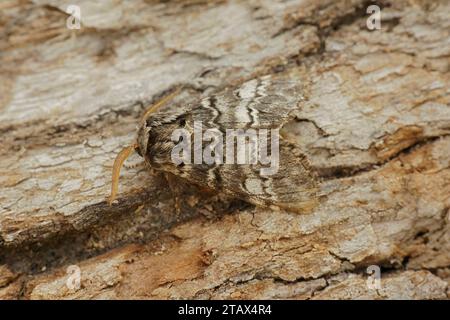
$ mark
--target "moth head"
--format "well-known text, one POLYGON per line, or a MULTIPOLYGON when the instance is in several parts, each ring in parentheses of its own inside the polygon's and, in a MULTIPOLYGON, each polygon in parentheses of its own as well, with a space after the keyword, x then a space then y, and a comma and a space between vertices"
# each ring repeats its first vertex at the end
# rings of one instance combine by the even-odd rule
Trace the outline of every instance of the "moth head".
POLYGON ((150 134, 150 127, 147 126, 145 122, 139 127, 136 139, 136 144, 137 148, 136 149, 137 153, 142 157, 146 157, 145 156, 147 152, 150 134))
POLYGON ((146 111, 142 117, 140 123, 141 123, 136 141, 131 145, 122 149, 116 157, 113 166, 111 192, 108 202, 110 206, 115 199, 117 194, 119 181, 120 171, 126 159, 135 151, 139 154, 145 158, 149 145, 151 127, 148 124, 148 120, 152 114, 153 114, 163 105, 174 97, 181 91, 182 87, 179 88, 150 107, 146 111))
POLYGON ((136 150, 138 154, 145 158, 146 161, 154 167, 158 169, 170 168, 172 163, 171 158, 171 152, 177 143, 172 138, 174 132, 178 129, 191 129, 187 125, 185 116, 182 109, 178 110, 171 110, 163 115, 155 115, 151 117, 139 127, 137 138, 137 145, 136 150))

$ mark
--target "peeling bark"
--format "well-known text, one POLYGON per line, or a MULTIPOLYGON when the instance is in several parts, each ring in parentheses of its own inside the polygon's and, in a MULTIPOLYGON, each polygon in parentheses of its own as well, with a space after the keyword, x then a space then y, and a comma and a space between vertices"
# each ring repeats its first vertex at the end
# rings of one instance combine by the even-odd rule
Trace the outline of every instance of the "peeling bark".
MULTIPOLYGON (((0 299, 83 299, 104 298, 169 299, 182 298, 211 299, 445 299, 449 298, 450 238, 450 6, 449 1, 382 1, 382 30, 369 31, 366 27, 368 1, 153 1, 119 1, 115 6, 106 1, 97 7, 80 0, 82 29, 67 29, 65 7, 74 1, 38 0, 0 2, 0 143, 3 151, 0 160, 0 299), (320 205, 311 213, 302 215, 256 207, 221 195, 207 194, 180 180, 175 191, 160 174, 143 165, 123 169, 117 206, 106 205, 113 159, 119 150, 133 140, 136 124, 144 109, 178 84, 185 84, 185 90, 175 99, 190 102, 262 74, 296 74, 305 87, 305 103, 294 119, 283 127, 283 137, 303 149, 320 178, 320 205), (381 285, 375 289, 367 285, 367 266, 381 267, 381 285), (81 285, 72 289, 67 283, 71 264, 80 267, 81 285), (176 198, 180 199, 180 210, 176 210, 176 198)), ((126 162, 137 164, 137 157, 126 162)))

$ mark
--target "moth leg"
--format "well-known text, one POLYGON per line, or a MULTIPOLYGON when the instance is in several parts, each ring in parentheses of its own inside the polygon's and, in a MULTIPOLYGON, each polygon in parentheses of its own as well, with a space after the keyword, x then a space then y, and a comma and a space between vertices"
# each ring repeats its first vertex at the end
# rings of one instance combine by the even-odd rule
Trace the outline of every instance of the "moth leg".
POLYGON ((175 210, 177 214, 177 215, 181 213, 181 202, 182 190, 180 187, 180 183, 178 179, 172 174, 164 171, 164 175, 171 191, 174 197, 175 206, 175 210))
POLYGON ((145 167, 146 163, 144 160, 141 160, 141 161, 129 164, 124 163, 124 165, 123 166, 128 169, 141 168, 145 167))
POLYGON ((312 198, 312 199, 294 203, 277 203, 275 206, 279 208, 293 213, 302 214, 309 214, 313 212, 314 210, 319 204, 318 198, 312 198))

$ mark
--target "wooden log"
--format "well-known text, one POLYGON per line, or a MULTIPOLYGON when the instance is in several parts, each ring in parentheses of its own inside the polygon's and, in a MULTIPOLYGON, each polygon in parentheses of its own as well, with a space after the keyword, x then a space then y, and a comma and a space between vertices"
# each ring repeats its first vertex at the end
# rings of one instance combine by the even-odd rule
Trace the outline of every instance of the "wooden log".
MULTIPOLYGON (((266 299, 283 298, 306 299, 445 299, 449 297, 450 230, 450 4, 446 1, 381 1, 381 30, 367 29, 367 1, 170 1, 117 1, 96 6, 81 0, 81 28, 73 31, 67 27, 69 1, 37 0, 26 2, 13 0, 0 3, 0 144, 3 152, 0 161, 0 299, 144 298, 149 299, 200 298, 266 299), (222 88, 237 85, 258 75, 294 73, 304 85, 306 99, 295 118, 283 127, 283 137, 301 147, 320 177, 320 203, 313 212, 303 215, 252 206, 220 195, 207 195, 180 180, 181 208, 176 211, 175 194, 162 175, 142 165, 122 170, 118 203, 110 208, 105 201, 110 189, 112 163, 118 151, 132 142, 142 110, 181 83, 186 87, 175 101, 193 102, 222 88), (376 290, 368 284, 368 267, 381 269, 381 281, 376 290), (80 285, 69 286, 72 270, 79 270, 80 285)), ((139 163, 137 155, 127 163, 139 163)))

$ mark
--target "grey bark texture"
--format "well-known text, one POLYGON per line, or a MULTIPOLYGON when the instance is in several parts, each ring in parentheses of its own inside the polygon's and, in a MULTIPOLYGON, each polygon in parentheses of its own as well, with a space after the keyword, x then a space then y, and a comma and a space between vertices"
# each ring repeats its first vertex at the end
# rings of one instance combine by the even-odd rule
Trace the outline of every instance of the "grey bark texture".
MULTIPOLYGON (((381 1, 381 30, 367 29, 369 1, 263 1, 102 1, 100 5, 92 1, 12 0, 0 3, 0 299, 167 299, 184 298, 207 299, 448 299, 450 290, 450 1, 381 1), (283 136, 303 149, 320 178, 321 201, 312 213, 298 214, 253 206, 215 194, 207 194, 180 180, 175 191, 162 174, 139 164, 122 170, 118 203, 111 207, 104 201, 109 194, 112 163, 118 151, 132 142, 142 110, 181 83, 186 86, 179 99, 192 102, 213 92, 265 74, 294 72, 304 84, 306 101, 294 119, 283 127, 283 136), (68 29, 66 9, 71 3, 81 7, 81 29, 68 29), (381 283, 372 282, 368 270, 381 268, 381 283), (79 270, 80 282, 72 286, 73 270, 79 270)), ((126 163, 139 162, 137 155, 126 163)))

